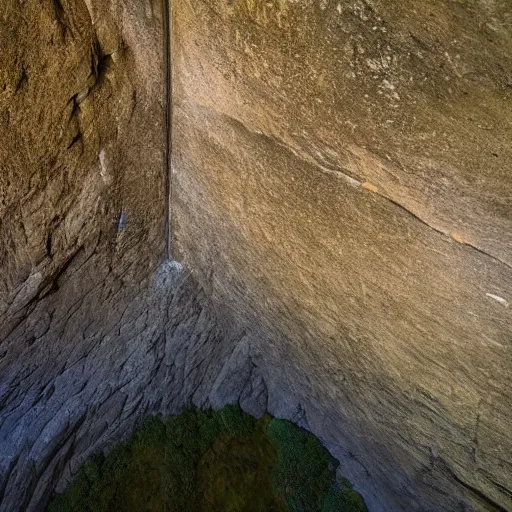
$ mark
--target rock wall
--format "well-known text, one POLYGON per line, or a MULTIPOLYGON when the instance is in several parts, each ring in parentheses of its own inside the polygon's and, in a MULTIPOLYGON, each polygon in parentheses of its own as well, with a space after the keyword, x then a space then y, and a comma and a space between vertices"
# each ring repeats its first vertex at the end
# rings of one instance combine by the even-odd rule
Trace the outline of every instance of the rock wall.
POLYGON ((255 339, 251 356, 267 387, 271 414, 300 417, 340 458, 343 472, 356 484, 372 510, 407 511, 512 510, 512 309, 512 181, 509 171, 512 161, 511 2, 490 1, 316 0, 258 2, 251 0, 178 0, 173 3, 174 35, 174 231, 184 264, 199 270, 199 280, 218 304, 224 304, 255 339))
POLYGON ((442 1, 350 0, 253 1, 175 0, 172 4, 173 112, 172 253, 184 266, 166 261, 166 94, 162 3, 149 0, 53 0, 48 2, 7 0, 0 9, 0 511, 43 510, 52 491, 61 489, 87 456, 125 437, 146 414, 175 412, 187 404, 220 406, 238 400, 244 409, 258 416, 266 410, 312 429, 341 461, 341 470, 364 495, 371 511, 512 510, 512 360, 511 181, 512 9, 507 0, 442 1))
MULTIPOLYGON (((148 414, 176 412, 189 403, 207 407, 210 393, 214 398, 218 374, 230 374, 226 363, 243 335, 209 313, 208 300, 189 272, 174 263, 165 262, 165 144, 163 48, 161 3, 131 1, 6 1, 0 7, 0 393, 0 510, 7 512, 43 510, 54 489, 61 490, 87 456, 127 436, 135 424, 148 414)), ((246 383, 235 381, 239 389, 246 383)))

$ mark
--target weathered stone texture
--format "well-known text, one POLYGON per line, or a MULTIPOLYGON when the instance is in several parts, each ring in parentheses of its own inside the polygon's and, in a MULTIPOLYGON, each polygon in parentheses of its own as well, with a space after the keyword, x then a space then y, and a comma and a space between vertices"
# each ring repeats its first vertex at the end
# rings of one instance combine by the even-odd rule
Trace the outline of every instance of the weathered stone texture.
POLYGON ((175 231, 185 264, 204 271, 200 280, 218 302, 227 306, 258 340, 251 355, 267 386, 271 413, 301 416, 340 458, 342 467, 366 498, 372 510, 512 510, 512 396, 511 392, 512 340, 511 204, 512 184, 508 170, 512 162, 511 7, 509 2, 318 1, 280 2, 182 0, 174 3, 174 69, 175 231))
POLYGON ((105 448, 129 434, 135 424, 148 414, 176 412, 191 402, 201 406, 223 402, 216 391, 219 374, 231 375, 227 363, 240 335, 208 313, 208 301, 189 273, 164 261, 165 190, 162 49, 162 16, 158 3, 131 1, 6 1, 0 5, 0 385, 0 510, 7 512, 43 510, 54 489, 60 490, 88 455, 105 448))
POLYGON ((235 400, 255 416, 267 411, 312 429, 341 461, 341 470, 364 495, 371 511, 427 511, 512 510, 512 209, 512 114, 512 8, 508 0, 299 0, 176 0, 173 4, 173 249, 183 266, 163 262, 165 253, 165 112, 162 4, 149 0, 7 1, 0 7, 0 511, 42 510, 54 488, 60 491, 86 456, 124 438, 146 414, 175 412, 188 404, 219 407, 235 400))

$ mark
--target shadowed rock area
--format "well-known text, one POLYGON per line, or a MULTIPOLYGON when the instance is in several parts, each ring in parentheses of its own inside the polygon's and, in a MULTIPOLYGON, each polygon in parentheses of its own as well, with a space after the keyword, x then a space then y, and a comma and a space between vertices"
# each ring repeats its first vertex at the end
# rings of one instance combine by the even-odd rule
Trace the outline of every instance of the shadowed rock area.
POLYGON ((370 511, 512 511, 512 176, 512 7, 508 0, 297 0, 177 0, 172 3, 172 249, 178 263, 166 261, 167 211, 168 94, 163 5, 151 0, 5 1, 0 12, 0 511, 43 510, 53 490, 62 490, 87 457, 128 436, 145 415, 174 413, 189 405, 218 408, 233 401, 258 418, 266 411, 310 429, 340 461, 340 470, 363 495, 370 511))
POLYGON ((164 82, 162 70, 162 15, 159 5, 148 2, 30 2, 3 2, 0 8, 0 130, 1 200, 0 243, 0 445, 0 510, 8 512, 44 509, 53 488, 61 489, 87 456, 124 438, 148 413, 175 413, 187 404, 208 405, 221 370, 229 374, 226 363, 243 334, 209 312, 208 299, 186 269, 164 262, 165 188, 164 149, 164 82))

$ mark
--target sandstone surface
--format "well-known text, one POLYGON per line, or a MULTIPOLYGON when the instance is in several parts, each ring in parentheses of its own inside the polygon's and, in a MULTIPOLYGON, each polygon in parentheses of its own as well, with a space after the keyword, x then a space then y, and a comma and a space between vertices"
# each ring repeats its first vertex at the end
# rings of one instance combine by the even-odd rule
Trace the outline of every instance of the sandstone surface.
POLYGON ((46 2, 9 0, 0 7, 0 511, 43 510, 53 490, 60 490, 88 455, 126 437, 136 423, 149 414, 177 412, 187 404, 218 407, 236 401, 255 416, 269 413, 292 420, 316 433, 341 463, 341 468, 373 511, 512 511, 512 7, 508 0, 267 0, 174 0, 170 41, 166 45, 164 4, 150 0, 54 0, 46 2), (172 214, 168 228, 168 185, 172 214), (170 182, 166 164, 172 155, 170 182), (173 70, 167 68, 169 46, 173 70))

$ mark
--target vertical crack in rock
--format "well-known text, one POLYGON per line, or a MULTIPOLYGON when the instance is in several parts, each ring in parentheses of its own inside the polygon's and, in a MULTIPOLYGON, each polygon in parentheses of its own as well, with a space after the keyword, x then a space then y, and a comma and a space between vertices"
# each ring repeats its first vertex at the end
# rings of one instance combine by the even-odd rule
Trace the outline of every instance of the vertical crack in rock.
MULTIPOLYGON (((172 142, 171 21, 170 4, 163 2, 163 22, 133 0, 70 2, 54 0, 43 5, 37 2, 6 3, 0 21, 0 120, 9 112, 9 128, 0 146, 0 175, 1 205, 0 240, 2 267, 0 281, 0 511, 43 511, 54 490, 61 491, 85 459, 125 438, 148 414, 173 414, 194 402, 208 408, 213 384, 239 337, 224 319, 218 319, 208 297, 194 279, 175 262, 161 259, 171 260, 171 150, 172 142), (167 212, 162 211, 164 192, 167 212)), ((237 387, 226 401, 237 402, 237 387)))
POLYGON ((164 122, 165 130, 164 155, 165 197, 165 260, 172 260, 172 187, 172 107, 172 63, 171 28, 172 20, 171 5, 170 0, 162 0, 163 4, 163 40, 164 62, 164 122))
POLYGON ((340 461, 343 472, 365 496, 371 511, 512 510, 510 423, 511 314, 510 230, 510 94, 510 6, 502 2, 449 2, 404 0, 281 2, 198 0, 162 4, 156 17, 152 1, 122 0, 2 2, 0 21, 0 121, 5 128, 0 151, 0 510, 29 512, 43 510, 53 491, 61 491, 86 458, 119 442, 148 414, 172 414, 189 405, 221 407, 229 401, 258 416, 266 411, 310 428, 340 461), (178 249, 189 265, 185 273, 173 259, 178 249))

